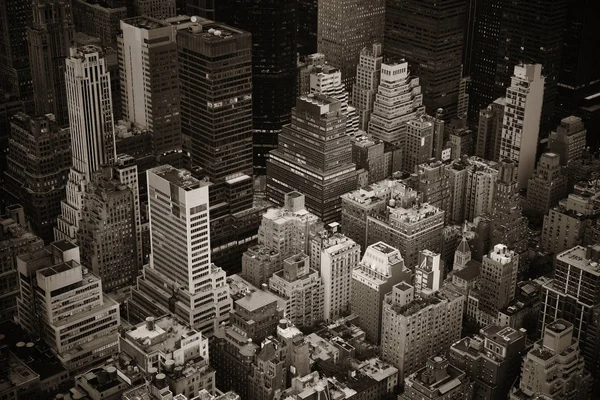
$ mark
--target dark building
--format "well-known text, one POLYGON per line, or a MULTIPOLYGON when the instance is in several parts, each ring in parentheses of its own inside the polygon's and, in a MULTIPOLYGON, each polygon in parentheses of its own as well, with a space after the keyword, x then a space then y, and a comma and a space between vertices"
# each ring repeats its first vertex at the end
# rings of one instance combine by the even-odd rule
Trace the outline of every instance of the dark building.
POLYGON ((423 102, 429 115, 434 115, 438 108, 443 108, 443 120, 456 116, 461 78, 461 66, 467 5, 465 0, 446 0, 440 1, 426 0, 388 0, 386 11, 384 51, 389 57, 404 58, 408 61, 414 74, 420 78, 423 89, 423 102))
POLYGON ((59 127, 52 117, 30 117, 23 113, 17 113, 12 121, 11 138, 9 142, 9 151, 3 189, 8 200, 22 205, 33 232, 47 242, 53 241, 53 229, 56 225, 56 220, 61 212, 61 201, 65 199, 65 189, 71 164, 71 138, 69 129, 59 127))
POLYGON ((553 119, 557 90, 557 83, 561 65, 561 59, 567 12, 567 4, 569 0, 540 0, 536 1, 519 0, 506 2, 502 15, 497 64, 495 97, 506 95, 506 90, 510 85, 515 65, 521 63, 536 64, 542 64, 542 74, 545 78, 544 98, 541 121, 541 135, 548 134, 554 126, 553 119))
POLYGON ((494 95, 500 28, 505 0, 469 0, 467 33, 465 37, 464 60, 464 75, 471 77, 469 97, 469 120, 476 120, 479 111, 486 108, 495 99, 494 95))
POLYGON ((111 47, 116 50, 117 43, 117 39, 120 29, 120 20, 127 18, 127 8, 123 5, 113 5, 104 0, 72 0, 73 16, 73 21, 77 32, 82 32, 91 36, 98 37, 101 41, 103 46, 111 47))
POLYGON ((59 126, 67 126, 69 122, 67 102, 65 74, 66 68, 65 59, 70 56, 69 50, 75 31, 71 14, 71 2, 60 0, 33 0, 32 6, 33 14, 33 22, 27 31, 27 38, 29 46, 29 51, 35 108, 37 115, 54 114, 59 126))
POLYGON ((277 139, 282 127, 290 122, 292 108, 295 101, 296 70, 297 64, 296 41, 296 0, 219 0, 221 9, 217 11, 215 19, 252 33, 252 46, 253 88, 252 92, 254 164, 255 172, 264 176, 268 152, 276 148, 278 143, 277 139))
POLYGON ((350 139, 346 134, 346 118, 343 114, 340 101, 328 96, 317 94, 297 98, 296 106, 292 111, 292 124, 285 126, 280 138, 280 145, 278 149, 271 151, 267 166, 267 198, 281 206, 284 202, 285 194, 295 190, 305 195, 307 209, 322 219, 325 223, 339 221, 341 217, 341 195, 355 189, 357 185, 356 167, 352 160, 352 152, 350 139))
POLYGON ((313 54, 317 52, 317 37, 318 15, 318 0, 297 0, 297 44, 298 53, 302 56, 313 54))
MULTIPOLYGON (((22 101, 18 101, 8 101, 0 104, 0 171, 7 171, 7 157, 9 149, 10 129, 11 131, 10 124, 12 118, 16 113, 24 111, 24 105, 22 101)), ((7 204, 5 201, 5 192, 0 189, 0 212, 2 212, 7 204)), ((0 172, 0 188, 4 188, 5 182, 5 174, 0 172)))
POLYGON ((31 72, 27 47, 27 28, 32 22, 32 1, 14 0, 5 0, 0 3, 0 101, 14 98, 30 104, 33 100, 33 89, 31 81, 31 72))

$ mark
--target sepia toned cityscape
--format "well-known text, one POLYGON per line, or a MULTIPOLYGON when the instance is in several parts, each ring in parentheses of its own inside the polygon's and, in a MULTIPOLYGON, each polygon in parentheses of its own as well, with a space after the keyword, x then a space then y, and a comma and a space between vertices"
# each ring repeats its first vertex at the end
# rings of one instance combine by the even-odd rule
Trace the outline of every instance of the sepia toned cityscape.
POLYGON ((0 400, 600 400, 600 33, 598 0, 0 0, 0 400))

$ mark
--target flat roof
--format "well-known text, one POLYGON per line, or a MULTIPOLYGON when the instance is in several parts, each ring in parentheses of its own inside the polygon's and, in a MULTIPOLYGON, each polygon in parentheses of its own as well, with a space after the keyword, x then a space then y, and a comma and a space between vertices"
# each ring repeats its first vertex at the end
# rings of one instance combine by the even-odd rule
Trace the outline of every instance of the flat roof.
POLYGON ((247 294, 234 302, 241 307, 248 311, 252 312, 264 307, 273 303, 277 304, 277 298, 271 294, 261 290, 257 290, 247 294))
MULTIPOLYGON (((587 256, 587 249, 582 246, 576 246, 572 248, 564 251, 556 256, 557 261, 560 261, 592 274, 598 276, 600 275, 600 264, 591 260, 587 256)), ((600 244, 593 247, 596 251, 600 251, 600 244)))
POLYGON ((148 170, 157 176, 162 178, 182 189, 188 191, 200 188, 205 186, 209 186, 210 182, 194 178, 191 174, 191 172, 185 169, 179 169, 167 164, 148 170))

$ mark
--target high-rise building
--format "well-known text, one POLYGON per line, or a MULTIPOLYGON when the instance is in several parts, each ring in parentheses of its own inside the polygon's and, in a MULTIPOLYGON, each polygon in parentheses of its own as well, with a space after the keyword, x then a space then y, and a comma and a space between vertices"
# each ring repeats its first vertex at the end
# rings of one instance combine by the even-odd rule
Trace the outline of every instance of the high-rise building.
POLYGON ((554 153, 543 153, 539 159, 535 173, 529 180, 524 211, 539 216, 546 215, 550 209, 557 205, 559 201, 566 197, 567 193, 567 178, 562 172, 559 155, 554 153))
POLYGON ((359 120, 359 129, 367 132, 369 123, 381 77, 381 67, 383 59, 381 43, 376 43, 371 47, 364 47, 361 51, 356 73, 356 81, 353 86, 351 103, 357 109, 359 120))
MULTIPOLYGON (((474 221, 477 217, 494 214, 494 196, 496 185, 498 178, 498 168, 495 162, 473 157, 469 159, 471 166, 468 172, 464 212, 465 210, 465 218, 469 221, 474 221)), ((460 202, 455 206, 460 208, 460 202)))
POLYGON ((543 226, 540 241, 540 246, 543 251, 557 254, 577 245, 582 244, 586 228, 593 225, 600 217, 600 181, 582 181, 574 187, 573 193, 569 194, 567 198, 560 201, 557 207, 552 208, 548 214, 544 218, 543 226))
POLYGON ((419 251, 419 257, 417 265, 414 268, 414 286, 416 294, 426 297, 438 291, 442 285, 444 274, 444 265, 441 259, 441 254, 426 250, 419 251))
POLYGON ((65 60, 69 57, 69 49, 72 42, 75 29, 72 22, 71 3, 60 0, 34 0, 31 6, 33 13, 33 22, 27 31, 27 39, 29 46, 29 56, 36 115, 54 114, 60 127, 69 125, 69 113, 68 108, 65 60))
POLYGON ((318 13, 318 0, 297 0, 297 41, 298 53, 301 55, 307 55, 317 53, 317 47, 318 13))
POLYGON ((528 180, 533 173, 535 163, 544 90, 545 78, 541 74, 542 65, 538 64, 521 64, 514 67, 514 74, 511 80, 511 84, 506 91, 506 101, 503 124, 500 142, 500 159, 510 159, 517 163, 519 189, 526 187, 528 180))
POLYGON ((534 348, 527 353, 523 361, 522 370, 519 386, 514 388, 510 394, 510 400, 520 400, 539 399, 538 395, 544 395, 554 399, 589 398, 591 388, 592 378, 586 368, 579 348, 580 342, 575 336, 573 324, 563 319, 559 319, 544 327, 543 339, 534 344, 534 348))
POLYGON ((406 264, 411 269, 418 264, 419 251, 426 249, 436 252, 441 252, 442 232, 444 225, 444 211, 427 203, 417 203, 400 205, 395 201, 388 207, 387 214, 367 216, 367 245, 382 241, 399 250, 403 256, 406 264))
POLYGON ((148 17, 142 16, 122 20, 118 40, 119 67, 121 78, 121 89, 123 112, 123 117, 137 126, 152 131, 152 143, 153 155, 158 157, 164 154, 182 149, 180 118, 180 105, 177 57, 176 29, 166 22, 148 17), (148 72, 143 74, 138 73, 144 70, 148 72))
POLYGON ((370 343, 379 344, 381 336, 382 312, 382 306, 385 295, 391 291, 393 286, 401 282, 411 283, 411 271, 405 267, 400 251, 382 242, 378 242, 366 248, 363 258, 356 268, 352 270, 351 295, 351 301, 350 308, 352 313, 358 316, 357 325, 364 330, 367 339, 370 343))
MULTIPOLYGON (((370 138, 364 134, 353 138, 351 142, 352 146, 352 161, 356 165, 357 171, 362 170, 366 172, 367 176, 366 184, 369 185, 384 180, 387 176, 391 176, 391 163, 386 160, 387 153, 385 147, 385 143, 377 139, 370 138)), ((359 182, 360 187, 366 186, 359 182)))
POLYGON ((323 65, 314 67, 310 75, 310 93, 325 95, 336 99, 340 101, 342 113, 346 116, 346 134, 351 137, 355 136, 358 130, 358 116, 355 108, 347 103, 349 95, 343 83, 340 70, 329 65, 323 65))
POLYGON ((448 142, 451 154, 451 159, 456 160, 463 156, 463 155, 470 156, 474 155, 475 141, 474 133, 471 129, 466 126, 461 126, 457 127, 453 127, 450 132, 448 136, 448 142))
POLYGON ((46 248, 20 256, 17 261, 21 282, 20 297, 18 301, 18 320, 21 326, 30 333, 40 335, 58 357, 62 364, 73 375, 87 371, 114 356, 118 350, 119 306, 115 301, 103 295, 101 279, 79 264, 79 248, 68 241, 58 241, 46 248))
POLYGON ((264 245, 258 244, 249 247, 244 253, 242 257, 242 271, 241 276, 248 282, 257 287, 262 287, 263 284, 267 284, 271 276, 282 268, 282 262, 279 251, 264 245))
POLYGON ((305 194, 307 209, 327 223, 339 220, 341 216, 341 195, 356 188, 356 171, 352 159, 350 138, 346 134, 346 118, 343 114, 340 101, 330 97, 317 94, 297 98, 296 107, 292 109, 293 120, 291 124, 286 126, 279 137, 279 148, 271 152, 267 165, 267 199, 282 205, 285 193, 295 190, 305 194))
POLYGON ((72 0, 72 7, 73 21, 77 32, 82 32, 88 35, 99 38, 104 46, 117 49, 117 40, 120 30, 120 20, 127 18, 128 12, 125 2, 115 4, 85 0, 72 0))
POLYGON ((403 379, 421 368, 428 358, 435 355, 445 353, 460 337, 463 310, 465 299, 463 295, 447 288, 441 290, 428 297, 415 296, 414 287, 402 281, 394 286, 392 292, 385 295, 383 306, 381 348, 383 359, 399 369, 399 379, 403 379))
POLYGON ((312 265, 319 269, 324 288, 324 320, 329 321, 335 321, 350 311, 352 272, 358 265, 360 260, 360 246, 351 239, 338 232, 334 230, 324 230, 312 239, 310 255, 312 265))
POLYGON ((22 254, 34 252, 44 247, 44 243, 42 239, 28 231, 23 207, 16 205, 8 205, 6 215, 0 216, 0 225, 2 228, 0 232, 0 285, 3 289, 0 299, 0 321, 12 320, 17 312, 16 300, 19 293, 19 279, 17 267, 17 257, 22 254))
POLYGON ((424 366, 416 371, 405 379, 406 388, 402 395, 398 396, 398 400, 412 400, 416 399, 427 400, 455 400, 471 398, 473 391, 473 386, 469 379, 468 375, 463 371, 449 363, 445 356, 432 356, 427 359, 424 366))
POLYGON ((167 164, 147 171, 148 177, 150 231, 152 251, 149 266, 145 268, 144 277, 139 279, 137 287, 132 294, 132 301, 139 320, 150 316, 158 317, 164 313, 172 313, 205 335, 211 335, 221 322, 227 319, 231 304, 228 287, 225 283, 225 271, 211 263, 209 217, 209 182, 197 180, 187 170, 179 170, 167 164))
MULTIPOLYGON (((539 64, 540 72, 545 78, 543 94, 539 92, 540 109, 535 114, 541 114, 541 118, 537 121, 537 125, 541 125, 541 131, 545 138, 553 126, 553 119, 557 89, 557 81, 561 65, 561 56, 563 52, 563 41, 565 33, 568 0, 542 0, 535 2, 505 2, 502 7, 499 37, 499 46, 496 62, 496 96, 503 96, 512 84, 513 68, 520 63, 539 64)), ((525 133, 531 128, 523 128, 525 133)))
POLYGON ((252 33, 252 86, 254 164, 255 172, 264 175, 269 152, 278 147, 278 136, 282 131, 282 127, 291 122, 291 111, 294 106, 296 94, 293 89, 295 84, 297 63, 296 20, 297 0, 220 0, 215 2, 215 6, 222 7, 222 11, 217 10, 215 19, 252 33))
POLYGON ((381 76, 368 127, 368 133, 374 137, 397 146, 403 149, 406 141, 407 122, 424 113, 423 98, 419 78, 409 73, 408 62, 404 61, 397 63, 382 63, 381 68, 381 76))
POLYGON ((348 90, 352 90, 356 74, 356 67, 359 63, 361 50, 366 47, 370 47, 375 43, 383 43, 384 23, 386 5, 384 0, 363 1, 359 0, 318 0, 318 51, 325 54, 330 64, 341 70, 343 82, 348 90))
POLYGON ((505 107, 506 109, 506 97, 499 97, 484 109, 481 109, 479 113, 478 128, 475 150, 475 155, 483 159, 499 162, 500 158, 500 143, 502 135, 505 107))
POLYGON ((418 165, 425 163, 431 159, 432 155, 434 142, 435 122, 425 115, 423 115, 407 122, 406 140, 402 157, 402 171, 409 172, 415 171, 418 165))
POLYGON ((384 46, 385 52, 389 57, 405 58, 411 65, 415 74, 420 77, 423 88, 423 102, 429 114, 435 113, 437 109, 442 108, 444 120, 456 116, 462 67, 461 66, 464 33, 466 18, 466 2, 462 0, 447 0, 442 4, 431 2, 424 3, 419 0, 391 0, 387 3, 385 19, 385 39, 384 46))
MULTIPOLYGON (((259 244, 275 251, 279 253, 281 259, 285 259, 296 254, 302 253, 309 254, 311 237, 322 229, 322 222, 317 216, 307 211, 305 207, 305 196, 298 192, 288 192, 284 198, 284 206, 280 208, 271 208, 263 215, 261 224, 258 233, 258 240, 259 244)), ((311 268, 315 269, 314 264, 311 268)))
POLYGON ((311 89, 310 87, 311 75, 318 67, 322 67, 326 65, 325 55, 320 53, 312 53, 300 59, 297 64, 297 84, 296 88, 297 96, 300 96, 309 94, 311 89))
POLYGON ((580 160, 583 156, 586 145, 586 139, 587 131, 584 126, 583 121, 578 117, 572 115, 562 119, 559 126, 557 126, 556 130, 551 132, 548 141, 548 150, 559 155, 561 165, 566 165, 576 160, 580 160))
MULTIPOLYGON (((138 240, 136 213, 136 203, 133 190, 113 176, 113 166, 106 166, 100 171, 93 173, 90 181, 86 186, 86 191, 83 196, 81 221, 79 222, 78 243, 81 249, 81 262, 82 266, 89 269, 102 280, 104 292, 109 292, 135 283, 141 267, 138 256, 141 244, 138 240)), ((137 176, 137 171, 133 173, 137 176)))
POLYGON ((78 48, 72 48, 69 57, 66 62, 66 77, 69 118, 71 126, 72 158, 72 164, 66 189, 67 193, 66 200, 61 203, 61 215, 58 219, 55 234, 56 240, 69 239, 75 242, 79 225, 83 196, 86 183, 90 181, 91 174, 99 169, 102 165, 114 162, 116 155, 116 151, 110 87, 110 77, 102 51, 99 47, 90 45, 78 48))
POLYGON ((446 164, 431 158, 430 161, 419 165, 414 168, 414 173, 411 174, 410 183, 413 188, 422 194, 422 200, 444 211, 445 211, 446 222, 450 215, 449 211, 450 201, 450 186, 449 173, 446 172, 447 168, 446 164))
POLYGON ((519 374, 521 358, 526 346, 526 336, 525 332, 509 327, 503 327, 493 324, 485 327, 479 331, 479 335, 464 338, 452 345, 448 354, 449 364, 466 371, 473 385, 473 398, 484 400, 503 400, 507 398, 510 388, 519 374))
POLYGON ((13 118, 11 124, 11 135, 8 145, 7 168, 4 174, 6 181, 3 187, 7 201, 20 203, 23 207, 31 229, 47 243, 53 240, 57 217, 60 215, 61 201, 65 199, 65 189, 71 160, 70 131, 66 128, 60 129, 52 115, 41 117, 31 117, 23 113, 17 113, 13 118))
POLYGON ((600 270, 598 266, 600 259, 600 245, 590 246, 585 247, 576 246, 557 254, 553 279, 544 285, 541 292, 542 305, 540 317, 538 321, 538 327, 542 331, 558 319, 564 319, 573 325, 573 338, 578 340, 588 368, 594 375, 600 371, 600 361, 598 357, 600 353, 600 337, 598 327, 598 308, 600 304, 600 270))
POLYGON ((176 0, 132 0, 133 11, 136 16, 144 16, 162 20, 177 16, 177 4, 176 0))
POLYGON ((284 317, 297 327, 310 327, 323 320, 324 312, 324 289, 319 272, 317 270, 310 268, 310 257, 304 253, 300 253, 283 260, 283 268, 273 274, 268 283, 269 291, 280 299, 280 304, 285 304, 284 317))
MULTIPOLYGON (((32 1, 8 0, 0 3, 0 23, 3 27, 0 34, 0 46, 3 50, 0 59, 0 95, 3 99, 10 98, 18 99, 29 104, 33 102, 33 89, 31 79, 31 71, 27 43, 27 27, 31 25, 33 16, 32 9, 32 1)), ((28 111, 34 112, 30 104, 28 111)))

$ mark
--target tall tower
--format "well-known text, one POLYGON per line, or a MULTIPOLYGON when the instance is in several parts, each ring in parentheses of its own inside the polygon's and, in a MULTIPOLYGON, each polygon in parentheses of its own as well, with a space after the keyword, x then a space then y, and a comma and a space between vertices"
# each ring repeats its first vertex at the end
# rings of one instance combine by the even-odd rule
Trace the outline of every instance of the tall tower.
POLYGON ((296 14, 297 0, 218 0, 214 5, 222 10, 217 9, 215 19, 252 33, 252 58, 253 84, 252 88, 254 165, 255 172, 262 175, 266 174, 266 163, 269 151, 277 148, 278 138, 283 126, 290 122, 292 109, 295 103, 294 87, 296 80, 297 54, 296 49, 296 14))
POLYGON ((375 43, 372 48, 366 47, 361 50, 359 61, 356 74, 356 81, 352 89, 352 104, 357 110, 359 118, 359 129, 366 132, 373 108, 377 91, 380 81, 382 60, 383 60, 381 43, 375 43))
POLYGON ((69 124, 69 116, 67 102, 67 94, 65 76, 66 70, 65 61, 69 55, 69 49, 73 39, 74 31, 71 14, 71 2, 63 0, 33 0, 32 6, 33 16, 33 22, 27 33, 27 38, 29 45, 29 55, 36 113, 44 115, 50 113, 55 115, 59 126, 65 126, 69 124))
POLYGON ((228 287, 225 283, 225 272, 211 263, 209 207, 209 182, 194 179, 188 171, 177 169, 169 165, 164 165, 147 171, 151 246, 152 250, 149 267, 145 268, 144 278, 139 278, 137 287, 132 294, 132 308, 138 319, 143 319, 149 316, 158 316, 169 312, 174 313, 205 335, 211 335, 221 322, 227 318, 231 305, 228 287))
POLYGON ((385 0, 318 0, 318 52, 325 54, 329 63, 341 70, 343 82, 351 93, 354 82, 361 51, 364 47, 370 47, 375 43, 382 43, 385 9, 385 0))
POLYGON ((464 30, 466 15, 466 0, 425 1, 419 0, 388 0, 386 9, 384 50, 389 57, 406 58, 422 81, 424 94, 424 103, 428 113, 432 114, 442 107, 444 119, 455 116, 457 111, 461 71, 464 30))
POLYGON ((154 155, 158 157, 164 154, 182 149, 182 142, 180 122, 179 81, 178 81, 176 29, 165 22, 147 17, 137 17, 121 20, 121 34, 118 38, 119 66, 121 77, 121 88, 123 108, 123 117, 138 126, 152 131, 152 145, 154 155))
POLYGON ((102 165, 114 162, 116 156, 110 85, 110 77, 102 51, 99 47, 89 45, 78 48, 72 48, 69 57, 66 62, 66 78, 69 112, 69 118, 71 123, 72 165, 67 186, 67 199, 61 203, 62 214, 58 219, 55 234, 56 240, 67 239, 75 241, 81 215, 82 201, 86 183, 90 181, 91 174, 99 169, 102 165))
POLYGON ((516 289, 519 255, 514 252, 509 250, 506 245, 498 244, 483 259, 481 268, 480 283, 481 288, 480 309, 484 312, 494 316, 496 315, 498 311, 509 305, 510 301, 514 298, 516 289))
POLYGON ((514 74, 511 80, 511 85, 506 91, 506 103, 500 145, 500 159, 511 159, 517 163, 518 173, 518 185, 519 189, 526 187, 528 181, 534 170, 541 118, 545 79, 541 74, 542 66, 538 64, 521 64, 514 67, 514 74))

